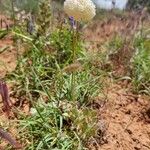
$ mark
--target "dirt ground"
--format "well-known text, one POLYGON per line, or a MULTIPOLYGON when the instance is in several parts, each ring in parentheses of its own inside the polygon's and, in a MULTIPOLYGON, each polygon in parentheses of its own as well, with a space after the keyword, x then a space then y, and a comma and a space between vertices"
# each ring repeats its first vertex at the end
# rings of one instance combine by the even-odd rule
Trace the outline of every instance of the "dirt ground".
POLYGON ((104 134, 104 142, 103 144, 99 146, 99 150, 150 150, 150 113, 148 109, 149 107, 150 109, 150 98, 147 96, 139 95, 135 95, 131 93, 130 88, 125 87, 119 83, 115 84, 113 82, 108 89, 107 96, 108 101, 104 107, 100 109, 99 113, 100 117, 100 121, 101 120, 105 123, 104 134))
MULTIPOLYGON (((105 92, 107 96, 107 102, 103 106, 98 109, 99 116, 101 129, 103 136, 102 143, 95 146, 91 145, 91 150, 150 150, 150 110, 147 109, 150 108, 150 99, 148 96, 140 95, 134 95, 131 91, 131 87, 126 84, 122 82, 115 82, 111 81, 105 92)), ((0 49, 6 46, 10 46, 7 50, 1 53, 0 54, 0 79, 4 77, 7 72, 10 72, 15 69, 16 65, 17 56, 16 49, 11 45, 13 44, 10 37, 6 39, 0 40, 0 49)), ((119 30, 121 31, 126 30, 123 25, 125 23, 119 23, 122 21, 111 22, 103 24, 96 23, 96 27, 94 32, 97 36, 89 34, 89 30, 84 30, 85 38, 89 40, 95 40, 101 42, 105 41, 119 30), (122 27, 119 25, 122 24, 122 27)), ((1 110, 0 119, 0 124, 3 125, 8 121, 1 110)), ((130 21, 127 21, 127 24, 130 24, 130 21)), ((94 26, 93 24, 91 28, 93 30, 94 26)), ((10 131, 14 133, 11 128, 10 131)), ((134 27, 137 25, 133 25, 133 29, 134 27)), ((102 100, 100 99, 98 103, 102 100)), ((128 25, 125 26, 128 27, 128 25)))
MULTIPOLYGON (((132 89, 131 85, 125 82, 113 82, 109 81, 109 85, 104 93, 107 95, 107 100, 106 104, 99 109, 100 123, 102 123, 100 126, 103 137, 103 142, 100 144, 96 144, 95 149, 92 145, 90 150, 150 150, 150 97, 143 95, 136 95, 132 93, 132 89)), ((99 20, 96 20, 95 23, 90 25, 90 27, 84 30, 85 39, 91 42, 93 44, 89 47, 92 49, 99 49, 99 46, 110 39, 115 35, 119 35, 127 38, 133 36, 135 32, 137 32, 141 27, 141 21, 145 22, 145 26, 149 26, 150 20, 145 20, 143 19, 145 15, 143 11, 143 14, 139 16, 131 13, 127 18, 117 18, 113 17, 103 22, 99 20)), ((120 75, 123 70, 122 70, 121 66, 116 67, 120 75)), ((128 49, 125 47, 126 54, 128 49)), ((101 99, 98 103, 100 103, 101 99)))
POLYGON ((7 38, 7 39, 0 40, 0 49, 7 47, 7 49, 2 53, 0 53, 0 78, 3 78, 7 72, 10 72, 14 70, 16 66, 17 54, 16 50, 14 49, 12 45, 12 41, 11 38, 7 38))
MULTIPOLYGON (((7 36, 6 38, 2 39, 0 39, 0 79, 4 77, 7 72, 10 72, 14 70, 16 66, 17 54, 16 50, 13 45, 13 42, 11 36, 7 36), (6 49, 2 52, 1 51, 2 49, 6 49)), ((1 29, 6 29, 7 27, 5 26, 9 25, 8 26, 12 24, 12 20, 11 22, 10 20, 5 17, 7 16, 1 15, 0 16, 0 21, 1 19, 3 20, 1 25, 0 26, 1 29)))

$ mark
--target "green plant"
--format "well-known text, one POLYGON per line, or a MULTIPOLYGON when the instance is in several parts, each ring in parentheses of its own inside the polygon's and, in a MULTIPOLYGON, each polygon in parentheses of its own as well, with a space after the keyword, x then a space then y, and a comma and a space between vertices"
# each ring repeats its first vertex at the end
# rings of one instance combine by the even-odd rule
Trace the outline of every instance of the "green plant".
POLYGON ((11 10, 12 12, 11 1, 7 0, 6 1, 2 0, 1 0, 0 3, 0 10, 1 14, 10 14, 11 10))
MULTIPOLYGON (((102 74, 98 76, 96 76, 92 74, 92 70, 85 69, 84 71, 78 71, 74 69, 72 70, 75 74, 74 91, 74 98, 76 102, 77 100, 80 106, 85 105, 89 103, 93 98, 99 94, 100 90, 102 87, 102 83, 100 79, 102 76, 102 74)), ((66 73, 60 74, 62 75, 57 75, 54 79, 55 83, 53 87, 55 90, 55 97, 60 100, 65 100, 72 101, 72 93, 71 89, 72 83, 72 75, 65 72, 66 73)))
POLYGON ((30 150, 31 149, 36 149, 43 150, 41 149, 62 150, 69 150, 76 149, 80 150, 84 149, 85 145, 86 144, 82 141, 86 141, 94 134, 96 125, 96 116, 94 111, 89 109, 85 109, 85 108, 78 109, 76 105, 65 101, 64 102, 60 102, 60 104, 55 103, 41 104, 36 104, 36 113, 31 116, 32 117, 23 118, 21 122, 20 134, 21 134, 23 139, 26 139, 27 142, 26 149, 30 150))
POLYGON ((67 150, 78 149, 80 150, 85 149, 87 141, 93 136, 95 136, 96 131, 97 119, 96 113, 93 109, 86 107, 94 97, 98 95, 102 86, 100 78, 101 74, 93 75, 94 66, 87 61, 83 52, 81 54, 82 46, 82 41, 77 43, 76 48, 76 61, 73 61, 72 48, 72 31, 68 30, 67 26, 64 28, 55 30, 46 40, 36 39, 36 44, 34 40, 34 36, 28 37, 27 34, 23 34, 21 30, 17 29, 13 31, 17 39, 22 39, 23 45, 25 50, 24 54, 19 58, 16 70, 6 77, 15 84, 14 85, 13 93, 15 97, 25 98, 29 102, 31 107, 30 110, 31 116, 19 115, 20 119, 20 136, 22 141, 26 140, 28 144, 25 145, 26 149, 61 149, 67 150), (72 85, 72 72, 75 76, 74 85, 74 101, 72 98, 72 93, 71 89, 72 85), (32 113, 31 109, 35 109, 35 113, 32 113), (48 45, 50 49, 46 49, 48 45))
POLYGON ((135 45, 136 53, 132 61, 133 63, 133 81, 134 86, 136 91, 141 91, 139 92, 150 94, 150 63, 150 41, 147 37, 146 39, 147 36, 142 36, 144 37, 138 36, 135 41, 135 45))
POLYGON ((96 111, 89 107, 91 103, 99 93, 102 87, 101 76, 102 76, 101 72, 93 73, 96 69, 89 60, 87 60, 83 47, 83 41, 79 38, 80 34, 78 30, 68 25, 68 23, 61 23, 60 27, 56 26, 53 31, 48 28, 51 21, 51 13, 47 4, 48 0, 40 2, 40 11, 37 20, 37 34, 29 35, 25 30, 24 26, 22 27, 17 26, 11 30, 14 36, 15 42, 20 41, 22 46, 25 51, 22 56, 18 57, 18 61, 16 69, 11 74, 7 75, 7 79, 14 83, 12 95, 17 98, 22 100, 28 101, 30 109, 28 116, 22 113, 18 114, 19 121, 20 139, 25 142, 25 149, 37 149, 42 150, 46 149, 59 150, 70 150, 75 149, 82 150, 86 149, 87 142, 96 135, 97 119, 96 111))
MULTIPOLYGON (((59 30, 53 33, 55 34, 52 34, 52 39, 51 41, 53 46, 56 47, 58 57, 56 57, 59 64, 64 67, 72 63, 73 64, 75 63, 76 59, 76 58, 80 56, 83 49, 82 47, 82 43, 79 38, 78 28, 76 31, 72 25, 72 30, 68 30, 70 29, 67 27, 63 27, 63 25, 58 29, 59 30)), ((74 98, 75 91, 74 87, 75 81, 75 74, 76 73, 72 72, 71 81, 71 93, 72 93, 70 98, 73 100, 74 98)), ((72 21, 74 21, 73 19, 72 21)))
POLYGON ((42 52, 40 55, 35 50, 33 54, 28 53, 27 57, 34 60, 33 58, 29 57, 30 56, 37 58, 42 61, 40 63, 36 61, 30 64, 27 62, 27 58, 25 59, 21 59, 21 66, 16 70, 21 69, 21 72, 15 72, 14 77, 14 82, 21 81, 18 86, 23 86, 20 90, 21 94, 21 98, 24 94, 22 92, 23 90, 26 94, 26 98, 30 100, 31 106, 37 110, 32 116, 26 117, 24 115, 20 118, 21 122, 21 128, 20 135, 22 136, 22 140, 26 139, 28 144, 26 145, 26 149, 65 149, 63 150, 70 149, 83 149, 85 146, 85 142, 89 140, 91 136, 95 135, 97 119, 96 112, 89 108, 86 108, 83 104, 90 102, 90 98, 96 96, 99 89, 99 78, 92 75, 89 70, 76 73, 76 81, 75 85, 76 89, 76 97, 77 101, 72 102, 70 96, 71 79, 71 75, 67 73, 60 69, 59 64, 55 63, 57 67, 52 69, 54 70, 53 75, 46 75, 47 71, 42 69, 45 62, 45 56, 42 52), (27 63, 27 67, 25 64, 27 63), (42 74, 44 78, 42 78, 42 74))
POLYGON ((139 9, 146 7, 148 7, 149 10, 150 6, 150 1, 144 0, 129 0, 127 6, 129 9, 137 9, 141 8, 139 9))
POLYGON ((15 15, 11 13, 13 13, 13 8, 13 7, 18 8, 17 9, 17 11, 22 12, 20 11, 25 11, 27 13, 31 12, 35 14, 36 13, 38 12, 38 6, 39 0, 1 0, 0 3, 0 12, 5 15, 7 14, 8 15, 14 17, 11 15, 15 15), (12 3, 13 5, 13 6, 12 8, 12 3))
MULTIPOLYGON (((51 44, 56 50, 57 60, 61 66, 62 63, 63 65, 67 65, 73 62, 72 59, 72 40, 73 32, 67 27, 63 26, 60 28, 55 30, 52 34, 50 40, 51 40, 51 44)), ((82 50, 82 47, 81 42, 79 43, 78 44, 76 53, 79 55, 82 50)))
POLYGON ((38 15, 36 20, 37 26, 37 36, 44 36, 45 38, 51 33, 47 33, 50 32, 50 28, 51 16, 51 10, 50 1, 48 0, 41 0, 39 3, 39 8, 38 15))
POLYGON ((123 38, 119 36, 115 36, 109 43, 108 46, 109 52, 113 54, 118 52, 124 45, 124 39, 123 38))
POLYGON ((9 32, 6 30, 1 29, 0 32, 0 39, 2 39, 7 36, 9 32))
POLYGON ((38 5, 40 0, 14 0, 14 4, 18 9, 23 11, 24 9, 26 12, 27 13, 32 12, 33 13, 37 13, 38 11, 38 5))

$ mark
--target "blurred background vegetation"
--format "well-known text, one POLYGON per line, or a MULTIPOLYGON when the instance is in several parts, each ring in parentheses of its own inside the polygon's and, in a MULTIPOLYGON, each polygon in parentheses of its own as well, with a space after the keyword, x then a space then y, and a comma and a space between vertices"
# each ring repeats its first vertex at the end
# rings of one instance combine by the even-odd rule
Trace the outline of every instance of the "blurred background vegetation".
POLYGON ((150 11, 150 1, 148 0, 129 0, 127 6, 128 9, 132 9, 136 10, 137 9, 141 9, 145 7, 147 7, 150 11))
MULTIPOLYGON (((42 0, 0 0, 0 13, 3 14, 10 14, 11 16, 13 9, 12 11, 12 7, 13 7, 17 8, 15 10, 21 11, 25 10, 27 13, 30 12, 34 13, 37 12, 38 8, 38 3, 42 0)), ((128 0, 128 2, 126 8, 129 10, 135 10, 144 9, 142 8, 147 7, 150 11, 150 1, 148 0, 128 0)), ((60 0, 54 1, 56 0, 51 0, 51 1, 61 4, 65 1, 64 0, 60 0)))

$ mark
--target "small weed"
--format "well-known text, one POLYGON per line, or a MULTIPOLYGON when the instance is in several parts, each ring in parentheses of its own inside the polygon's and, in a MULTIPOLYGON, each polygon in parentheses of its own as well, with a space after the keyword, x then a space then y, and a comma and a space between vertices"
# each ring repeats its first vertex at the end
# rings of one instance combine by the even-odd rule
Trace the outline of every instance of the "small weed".
POLYGON ((140 91, 142 93, 150 94, 150 63, 150 41, 148 37, 147 39, 148 34, 148 32, 145 36, 141 37, 140 35, 136 38, 135 43, 136 54, 135 55, 133 59, 132 58, 133 66, 133 83, 136 91, 140 91))

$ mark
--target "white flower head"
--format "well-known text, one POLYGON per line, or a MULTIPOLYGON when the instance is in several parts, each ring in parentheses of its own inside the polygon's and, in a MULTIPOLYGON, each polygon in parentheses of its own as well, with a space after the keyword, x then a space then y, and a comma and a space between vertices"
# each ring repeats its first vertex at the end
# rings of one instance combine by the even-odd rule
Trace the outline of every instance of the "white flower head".
POLYGON ((77 21, 88 21, 92 19, 96 14, 96 8, 94 3, 90 0, 65 0, 64 5, 64 9, 66 13, 70 16, 71 16, 77 21))

